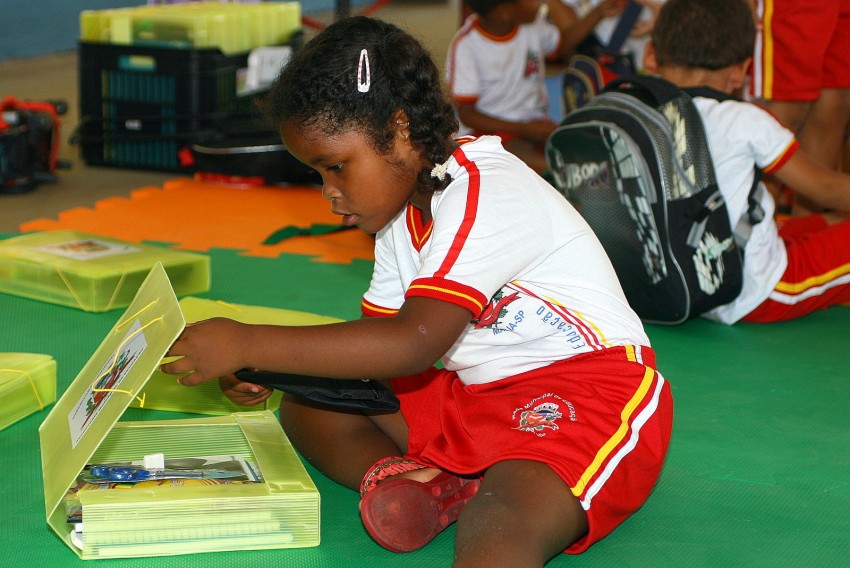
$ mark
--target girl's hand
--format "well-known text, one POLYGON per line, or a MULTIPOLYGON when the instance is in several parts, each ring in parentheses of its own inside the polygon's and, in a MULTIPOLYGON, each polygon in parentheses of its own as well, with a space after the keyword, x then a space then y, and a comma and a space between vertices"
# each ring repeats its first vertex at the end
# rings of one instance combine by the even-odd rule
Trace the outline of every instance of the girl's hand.
POLYGON ((249 326, 226 318, 213 318, 187 326, 169 350, 167 356, 177 356, 182 358, 162 365, 161 370, 166 373, 179 375, 191 373, 177 380, 185 386, 192 386, 227 375, 251 366, 245 359, 246 346, 250 344, 248 337, 249 326))
POLYGON ((224 395, 234 403, 239 405, 248 406, 253 406, 261 403, 267 400, 274 391, 265 386, 239 380, 233 373, 219 378, 219 385, 224 395))

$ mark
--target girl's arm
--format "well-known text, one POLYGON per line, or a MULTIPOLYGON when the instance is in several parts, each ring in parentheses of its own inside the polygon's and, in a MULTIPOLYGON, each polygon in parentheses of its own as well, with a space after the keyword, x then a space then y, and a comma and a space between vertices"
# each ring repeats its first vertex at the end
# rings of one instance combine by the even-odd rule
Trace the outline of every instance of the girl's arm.
POLYGON ((781 167, 772 173, 782 182, 798 193, 826 209, 847 213, 850 212, 850 176, 823 166, 813 160, 802 149, 798 149, 781 167))
POLYGON ((344 379, 379 379, 410 375, 423 371, 432 365, 450 349, 471 319, 470 311, 456 305, 428 298, 416 297, 407 300, 395 317, 365 319, 326 325, 295 327, 245 324, 222 318, 216 318, 188 326, 169 351, 169 355, 183 357, 160 367, 164 372, 172 374, 192 373, 180 379, 181 384, 192 386, 248 368, 344 379))

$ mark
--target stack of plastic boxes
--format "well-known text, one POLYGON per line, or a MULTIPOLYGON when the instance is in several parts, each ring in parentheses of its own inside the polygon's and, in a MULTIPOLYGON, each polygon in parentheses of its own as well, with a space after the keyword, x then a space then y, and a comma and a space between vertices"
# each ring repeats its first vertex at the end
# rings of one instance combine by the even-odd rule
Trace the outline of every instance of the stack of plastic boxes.
POLYGON ((78 48, 80 119, 76 140, 80 145, 82 157, 86 164, 166 171, 183 171, 179 152, 203 129, 215 128, 235 113, 253 111, 251 95, 242 94, 242 84, 252 50, 268 46, 295 45, 301 37, 301 8, 298 2, 229 3, 211 2, 194 2, 185 4, 147 5, 130 8, 82 11, 80 19, 81 37, 78 48))
POLYGON ((1 430, 27 416, 43 409, 55 401, 57 392, 56 379, 57 370, 55 361, 50 355, 30 353, 0 353, 0 424, 1 430))

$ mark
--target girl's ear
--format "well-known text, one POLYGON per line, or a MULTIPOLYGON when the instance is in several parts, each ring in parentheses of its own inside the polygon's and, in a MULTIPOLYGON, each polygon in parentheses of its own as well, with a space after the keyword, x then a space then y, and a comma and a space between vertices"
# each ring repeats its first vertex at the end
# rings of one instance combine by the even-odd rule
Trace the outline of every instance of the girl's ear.
POLYGON ((410 135, 409 124, 409 117, 403 109, 399 108, 393 114, 391 121, 392 121, 390 126, 401 135, 406 140, 408 140, 410 135))

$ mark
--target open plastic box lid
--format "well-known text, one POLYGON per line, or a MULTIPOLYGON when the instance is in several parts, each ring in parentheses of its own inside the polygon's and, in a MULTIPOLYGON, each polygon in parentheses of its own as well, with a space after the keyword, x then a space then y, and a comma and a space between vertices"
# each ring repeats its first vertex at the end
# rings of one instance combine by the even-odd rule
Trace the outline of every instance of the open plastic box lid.
POLYGON ((132 401, 138 396, 145 384, 185 325, 184 317, 162 264, 156 263, 139 289, 133 301, 53 408, 39 428, 45 500, 48 520, 61 504, 66 493, 89 460, 132 401))

